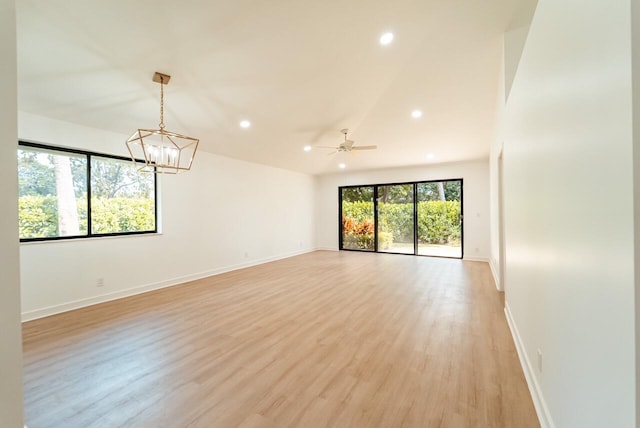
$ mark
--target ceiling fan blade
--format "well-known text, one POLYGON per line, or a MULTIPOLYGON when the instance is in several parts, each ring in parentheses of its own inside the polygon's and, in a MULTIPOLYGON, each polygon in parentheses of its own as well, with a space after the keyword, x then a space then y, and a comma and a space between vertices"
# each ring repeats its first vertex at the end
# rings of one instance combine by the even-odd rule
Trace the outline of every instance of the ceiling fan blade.
POLYGON ((334 146, 313 146, 314 148, 318 148, 331 149, 336 150, 336 147, 334 146))
POLYGON ((368 146, 356 146, 351 148, 351 150, 372 150, 377 149, 377 145, 370 145, 368 146))
POLYGON ((338 153, 338 151, 336 150, 333 151, 327 154, 327 156, 332 156, 338 153))

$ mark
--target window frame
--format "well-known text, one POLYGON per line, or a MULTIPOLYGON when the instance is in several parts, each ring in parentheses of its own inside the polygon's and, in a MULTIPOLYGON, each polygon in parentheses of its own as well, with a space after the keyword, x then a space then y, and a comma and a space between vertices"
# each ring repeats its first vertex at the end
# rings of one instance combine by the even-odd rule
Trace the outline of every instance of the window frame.
MULTIPOLYGON (((19 238, 20 242, 32 242, 55 241, 94 238, 155 234, 158 234, 158 181, 157 174, 153 172, 154 200, 154 230, 107 233, 92 233, 91 192, 91 157, 103 158, 122 161, 133 162, 131 158, 127 157, 71 148, 55 146, 51 145, 19 140, 18 145, 18 150, 22 147, 40 149, 85 156, 86 160, 87 198, 87 233, 79 235, 29 238, 19 238)), ((135 162, 144 165, 144 161, 136 158, 135 162)))
POLYGON ((464 259, 464 178, 458 178, 438 179, 401 182, 338 186, 338 251, 350 251, 385 254, 404 255, 422 257, 430 257, 456 259, 464 259), (417 185, 425 183, 447 182, 450 181, 460 181, 460 195, 461 253, 460 257, 443 256, 418 254, 418 200, 417 185), (414 253, 399 253, 380 251, 378 247, 378 213, 378 191, 379 187, 395 185, 413 185, 414 223, 414 253), (362 187, 374 187, 374 250, 367 250, 344 248, 342 218, 343 189, 356 188, 362 187))

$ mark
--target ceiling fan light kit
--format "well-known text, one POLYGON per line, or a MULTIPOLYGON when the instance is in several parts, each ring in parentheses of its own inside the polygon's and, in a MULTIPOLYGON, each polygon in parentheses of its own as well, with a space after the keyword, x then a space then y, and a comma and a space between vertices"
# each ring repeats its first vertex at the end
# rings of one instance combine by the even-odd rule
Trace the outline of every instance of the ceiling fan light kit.
POLYGON ((336 147, 330 146, 315 146, 321 148, 325 148, 334 150, 328 155, 331 155, 342 152, 346 153, 350 153, 353 151, 372 150, 377 149, 377 145, 361 146, 356 146, 354 141, 347 138, 348 133, 349 129, 345 128, 340 131, 344 136, 344 141, 340 145, 336 147))
POLYGON ((161 88, 160 107, 160 118, 159 129, 137 129, 126 141, 127 148, 134 162, 142 158, 145 163, 139 170, 145 172, 172 174, 190 170, 199 144, 199 139, 179 134, 165 130, 164 119, 164 85, 168 84, 171 76, 157 72, 153 75, 153 81, 159 83, 161 88))

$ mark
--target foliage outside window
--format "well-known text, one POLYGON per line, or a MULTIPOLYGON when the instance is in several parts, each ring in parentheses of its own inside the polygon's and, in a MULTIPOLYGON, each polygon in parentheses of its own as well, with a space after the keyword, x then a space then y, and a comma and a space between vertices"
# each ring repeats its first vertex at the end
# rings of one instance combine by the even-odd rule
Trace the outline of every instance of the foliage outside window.
POLYGON ((456 257, 452 251, 437 250, 433 248, 445 246, 458 249, 461 258, 462 232, 462 179, 437 181, 404 183, 384 185, 350 186, 340 188, 340 231, 341 237, 340 248, 350 250, 393 252, 422 255, 432 255, 456 257), (375 241, 377 229, 377 248, 375 241))
MULTIPOLYGON (((457 201, 431 201, 418 201, 418 239, 420 243, 437 244, 460 244, 461 234, 459 219, 461 212, 461 204, 457 201)), ((360 201, 356 202, 345 201, 343 205, 343 215, 342 220, 344 237, 343 248, 348 249, 373 249, 373 234, 374 228, 373 221, 368 219, 366 213, 373 212, 373 202, 360 201), (353 244, 346 237, 353 237, 353 244)), ((413 235, 406 235, 406 224, 411 221, 414 210, 413 203, 393 204, 385 204, 379 203, 379 212, 386 220, 382 228, 384 232, 379 233, 379 246, 381 250, 387 250, 391 242, 400 240, 406 242, 413 239, 413 235)))
POLYGON ((374 207, 373 203, 374 193, 374 187, 363 186, 362 187, 346 188, 342 190, 342 244, 344 249, 355 249, 369 251, 375 251, 375 238, 374 207))
POLYGON ((22 241, 27 241, 143 233, 152 233, 156 231, 155 174, 140 173, 131 161, 125 158, 24 143, 20 143, 18 151, 19 203, 19 236, 22 241))

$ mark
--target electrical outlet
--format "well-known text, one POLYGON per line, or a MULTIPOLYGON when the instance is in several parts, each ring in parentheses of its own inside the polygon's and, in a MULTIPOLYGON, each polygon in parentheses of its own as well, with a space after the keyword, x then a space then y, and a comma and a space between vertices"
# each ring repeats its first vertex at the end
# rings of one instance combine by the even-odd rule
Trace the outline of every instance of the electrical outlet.
POLYGON ((537 364, 539 372, 542 372, 543 368, 543 357, 542 352, 539 348, 537 351, 537 364))
POLYGON ((99 287, 103 287, 105 284, 104 278, 97 278, 96 281, 96 286, 99 287))
POLYGON ((244 257, 245 259, 249 257, 249 253, 245 251, 244 253, 244 257))

